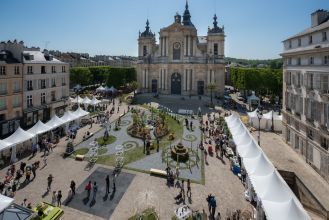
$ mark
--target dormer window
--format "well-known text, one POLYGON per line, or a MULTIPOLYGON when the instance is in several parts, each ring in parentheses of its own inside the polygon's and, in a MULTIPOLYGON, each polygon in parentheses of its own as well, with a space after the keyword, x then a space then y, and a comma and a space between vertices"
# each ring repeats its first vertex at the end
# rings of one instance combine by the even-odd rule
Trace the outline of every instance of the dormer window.
POLYGON ((301 46, 301 39, 299 37, 298 42, 298 46, 301 46))
POLYGON ((289 48, 292 48, 292 43, 290 39, 288 43, 289 43, 289 48))
POLYGON ((322 32, 322 41, 327 41, 327 32, 322 32))
POLYGON ((312 36, 313 35, 309 36, 309 44, 312 44, 313 43, 313 39, 312 36))
POLYGON ((309 62, 310 65, 313 65, 314 63, 314 57, 310 57, 309 62))

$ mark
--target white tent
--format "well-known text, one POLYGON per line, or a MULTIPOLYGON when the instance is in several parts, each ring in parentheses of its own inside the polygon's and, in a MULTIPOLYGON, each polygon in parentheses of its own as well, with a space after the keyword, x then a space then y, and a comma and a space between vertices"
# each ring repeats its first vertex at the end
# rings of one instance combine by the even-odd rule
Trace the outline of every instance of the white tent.
POLYGON ((96 92, 102 92, 106 89, 102 86, 99 86, 96 90, 96 92))
POLYGON ((73 114, 74 114, 78 117, 82 117, 88 115, 89 113, 90 112, 85 111, 79 107, 73 114))
POLYGON ((257 207, 260 215, 264 209, 266 215, 268 220, 285 219, 293 219, 308 220, 310 219, 308 215, 289 187, 263 152, 240 119, 235 115, 231 115, 231 116, 224 118, 231 132, 238 153, 242 159, 245 168, 247 172, 248 178, 247 184, 248 192, 251 192, 251 184, 260 200, 257 207), (280 209, 284 209, 284 213, 282 213, 283 218, 282 219, 280 209), (295 198, 293 202, 287 203, 293 198, 295 198), (281 205, 285 202, 287 205, 283 206, 281 205), (289 218, 291 214, 292 218, 289 218))
POLYGON ((77 98, 72 98, 70 99, 72 103, 82 103, 83 101, 83 99, 79 96, 75 97, 77 98))
MULTIPOLYGON (((282 115, 278 115, 278 113, 273 111, 270 111, 262 115, 260 122, 260 128, 266 130, 271 130, 272 123, 272 119, 273 117, 274 131, 282 131, 282 115)), ((259 125, 259 120, 257 116, 257 108, 255 111, 247 113, 249 118, 250 125, 258 129, 259 125)))
POLYGON ((14 202, 14 199, 0 194, 0 213, 2 212, 14 202))
POLYGON ((83 99, 82 103, 86 105, 89 105, 91 101, 87 96, 83 99))
POLYGON ((6 142, 11 143, 9 144, 14 145, 22 143, 28 140, 33 138, 34 136, 35 135, 30 133, 26 131, 19 127, 13 134, 5 139, 3 140, 6 142))
POLYGON ((117 92, 117 88, 116 90, 112 85, 110 89, 109 87, 109 91, 113 93, 116 93, 117 92))
POLYGON ((51 127, 50 127, 43 123, 39 120, 33 127, 28 130, 27 131, 32 134, 34 135, 38 135, 46 132, 51 130, 51 127))
POLYGON ((293 198, 286 202, 273 202, 264 200, 263 202, 263 206, 267 207, 268 210, 271 210, 271 212, 266 213, 269 219, 291 220, 295 220, 310 219, 309 217, 303 208, 298 205, 299 202, 298 202, 293 198))
POLYGON ((5 149, 11 146, 12 144, 9 143, 3 140, 0 140, 0 151, 5 149))
POLYGON ((96 99, 95 95, 91 101, 90 100, 90 105, 93 105, 94 106, 100 103, 101 103, 101 101, 96 99))
POLYGON ((274 168, 272 164, 271 164, 263 153, 259 153, 261 154, 256 157, 250 158, 245 158, 243 159, 243 163, 251 179, 254 176, 262 176, 271 174, 274 170, 274 168))
POLYGON ((65 122, 65 123, 70 122, 79 118, 80 117, 74 114, 74 113, 70 111, 66 111, 62 117, 60 119, 65 122))
POLYGON ((54 129, 66 123, 66 122, 61 119, 56 115, 55 115, 45 124, 48 126, 52 129, 54 129))

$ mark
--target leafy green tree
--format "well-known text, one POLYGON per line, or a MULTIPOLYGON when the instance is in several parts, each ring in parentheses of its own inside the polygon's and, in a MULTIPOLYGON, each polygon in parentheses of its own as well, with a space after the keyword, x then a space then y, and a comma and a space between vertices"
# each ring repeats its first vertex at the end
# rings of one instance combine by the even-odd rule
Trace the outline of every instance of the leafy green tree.
POLYGON ((87 68, 71 68, 70 71, 70 79, 71 83, 76 84, 84 85, 88 85, 92 83, 92 76, 89 69, 87 68))

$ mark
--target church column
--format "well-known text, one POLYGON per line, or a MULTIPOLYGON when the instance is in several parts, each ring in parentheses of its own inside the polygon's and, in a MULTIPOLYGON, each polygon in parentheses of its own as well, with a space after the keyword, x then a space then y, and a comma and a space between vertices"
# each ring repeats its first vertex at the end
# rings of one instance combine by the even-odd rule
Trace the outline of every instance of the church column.
POLYGON ((167 47, 167 43, 166 45, 167 39, 167 37, 164 37, 164 56, 166 56, 167 52, 166 54, 167 47))
POLYGON ((149 84, 149 73, 147 68, 146 71, 146 75, 145 73, 146 77, 146 89, 150 88, 149 87, 148 82, 149 84))
POLYGON ((161 85, 162 75, 162 69, 160 69, 159 72, 159 77, 158 84, 158 88, 161 89, 162 83, 161 85))
POLYGON ((190 40, 190 56, 193 56, 193 46, 194 46, 193 42, 193 38, 191 35, 190 40))
POLYGON ((188 54, 188 36, 186 35, 184 40, 185 44, 184 51, 184 55, 187 56, 188 54))
POLYGON ((164 38, 160 37, 160 56, 164 55, 163 54, 163 39, 164 38))
POLYGON ((207 84, 211 83, 210 82, 210 71, 212 70, 208 70, 207 73, 207 84))
POLYGON ((190 90, 193 90, 193 84, 194 80, 193 73, 193 69, 190 69, 190 77, 191 81, 190 86, 190 90))
POLYGON ((164 80, 163 89, 166 90, 167 88, 166 89, 167 85, 167 69, 164 69, 164 80))
POLYGON ((189 92, 190 88, 190 79, 191 81, 190 76, 189 69, 186 70, 187 76, 187 89, 189 92))
POLYGON ((215 81, 215 71, 212 71, 212 78, 211 76, 212 80, 212 83, 216 82, 215 81))

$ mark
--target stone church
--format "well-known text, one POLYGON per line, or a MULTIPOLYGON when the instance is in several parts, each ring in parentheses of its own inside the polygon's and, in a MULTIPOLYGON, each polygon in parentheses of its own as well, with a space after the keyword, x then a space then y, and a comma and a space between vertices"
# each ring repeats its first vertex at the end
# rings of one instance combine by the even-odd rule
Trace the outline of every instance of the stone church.
POLYGON ((210 95, 210 90, 206 87, 211 84, 215 84, 215 88, 212 93, 217 96, 222 96, 224 91, 225 75, 224 48, 225 35, 223 26, 219 28, 216 15, 214 15, 212 28, 208 28, 207 36, 198 36, 196 27, 193 25, 188 7, 187 1, 183 17, 177 13, 174 17, 174 22, 167 27, 161 29, 159 33, 159 45, 156 41, 155 34, 151 30, 147 19, 145 31, 139 34, 138 43, 138 52, 139 60, 137 66, 137 77, 139 85, 139 91, 144 93, 172 94, 177 95, 210 95))

